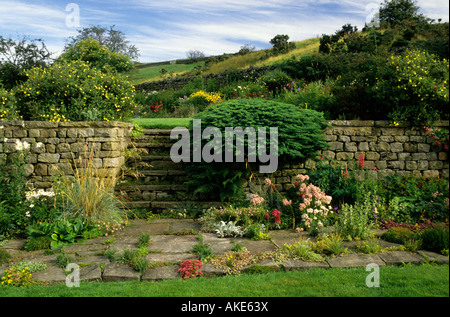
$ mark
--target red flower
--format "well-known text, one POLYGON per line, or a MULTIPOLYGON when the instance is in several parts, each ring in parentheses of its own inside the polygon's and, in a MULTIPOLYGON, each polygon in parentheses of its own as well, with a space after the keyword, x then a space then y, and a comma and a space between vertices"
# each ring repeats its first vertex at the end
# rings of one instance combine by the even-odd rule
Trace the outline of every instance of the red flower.
POLYGON ((359 165, 362 169, 364 166, 364 155, 365 154, 361 153, 359 159, 359 165))
POLYGON ((345 168, 344 177, 347 178, 349 177, 349 173, 348 172, 347 167, 345 168))

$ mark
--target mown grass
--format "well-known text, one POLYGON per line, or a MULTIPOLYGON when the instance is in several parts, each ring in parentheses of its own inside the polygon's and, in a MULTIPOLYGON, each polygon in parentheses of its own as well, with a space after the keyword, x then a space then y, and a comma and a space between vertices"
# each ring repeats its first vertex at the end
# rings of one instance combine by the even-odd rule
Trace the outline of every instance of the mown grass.
POLYGON ((366 278, 369 274, 364 268, 344 269, 311 269, 303 271, 283 272, 278 272, 263 274, 245 274, 238 276, 229 276, 209 278, 167 280, 156 282, 111 282, 107 283, 95 282, 84 282, 77 288, 69 288, 64 285, 48 286, 33 286, 22 288, 14 288, 0 287, 0 296, 13 297, 449 297, 449 265, 427 265, 413 266, 407 265, 399 267, 392 266, 380 267, 380 287, 374 287, 370 288, 366 286, 366 278))
POLYGON ((148 129, 171 129, 177 127, 189 127, 189 125, 192 119, 188 118, 135 118, 132 122, 136 123, 143 128, 148 129))

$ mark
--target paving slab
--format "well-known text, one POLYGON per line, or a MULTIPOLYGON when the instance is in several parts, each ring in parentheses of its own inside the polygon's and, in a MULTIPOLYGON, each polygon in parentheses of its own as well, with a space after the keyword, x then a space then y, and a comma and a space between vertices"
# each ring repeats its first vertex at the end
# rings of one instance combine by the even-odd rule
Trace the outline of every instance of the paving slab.
POLYGON ((380 266, 384 266, 385 264, 377 254, 356 254, 350 253, 352 254, 347 254, 341 255, 331 259, 327 260, 327 262, 331 268, 345 268, 360 267, 364 267, 369 264, 374 263, 380 266))
POLYGON ((142 280, 149 281, 155 281, 180 278, 180 273, 178 272, 179 266, 164 266, 160 267, 157 267, 152 269, 148 269, 142 276, 142 280))
POLYGON ((389 252, 384 252, 378 253, 379 257, 388 265, 400 265, 404 263, 418 264, 424 262, 425 258, 419 254, 406 251, 387 251, 389 252))
POLYGON ((444 255, 440 254, 430 251, 423 250, 419 250, 417 253, 423 256, 424 256, 425 260, 427 260, 430 262, 434 262, 440 264, 448 264, 449 262, 449 257, 444 255))
POLYGON ((12 250, 20 250, 22 249, 24 244, 26 240, 24 239, 15 239, 13 240, 8 240, 5 245, 2 246, 2 248, 12 250))
POLYGON ((197 259, 197 258, 194 254, 190 253, 149 253, 146 257, 146 259, 150 262, 154 262, 159 263, 157 262, 166 263, 168 262, 173 263, 180 263, 187 259, 197 259))
POLYGON ((60 283, 65 283, 66 281, 66 275, 63 270, 62 268, 55 266, 49 266, 44 270, 33 273, 32 274, 32 278, 35 280, 44 282, 50 284, 48 285, 52 285, 60 283))
POLYGON ((93 265, 84 266, 80 267, 80 281, 90 282, 93 281, 101 281, 102 279, 102 274, 101 269, 99 264, 91 264, 93 265))
POLYGON ((218 238, 215 234, 211 233, 203 233, 202 236, 203 240, 203 244, 209 245, 214 254, 223 254, 229 251, 233 248, 233 244, 231 240, 229 239, 222 238, 218 238))
POLYGON ((203 272, 203 276, 205 277, 209 277, 224 276, 225 274, 225 272, 221 269, 214 266, 211 264, 207 263, 202 266, 201 271, 203 272))
POLYGON ((283 248, 284 244, 288 244, 290 245, 294 243, 299 241, 301 239, 305 239, 307 238, 307 234, 303 232, 297 233, 293 231, 289 230, 270 230, 269 233, 269 237, 270 235, 272 242, 279 248, 283 248))
POLYGON ((286 262, 281 265, 284 270, 286 271, 290 271, 303 270, 313 268, 330 268, 330 265, 326 262, 306 261, 298 259, 288 259, 286 262))
POLYGON ((71 245, 68 245, 64 246, 64 252, 70 254, 74 253, 75 254, 81 254, 87 252, 95 251, 98 252, 106 249, 107 248, 105 245, 99 244, 86 244, 88 245, 82 244, 75 244, 71 245))
POLYGON ((160 250, 164 252, 181 253, 187 253, 191 251, 194 245, 199 243, 199 242, 196 236, 185 236, 163 235, 158 235, 156 236, 152 236, 149 248, 155 250, 160 250))
POLYGON ((241 244, 248 249, 249 252, 253 254, 259 254, 265 252, 273 251, 277 250, 277 246, 270 241, 271 240, 252 240, 241 238, 235 238, 230 240, 234 241, 233 242, 241 244))
POLYGON ((183 220, 171 223, 169 226, 169 232, 172 233, 177 233, 188 230, 192 230, 198 233, 201 229, 201 223, 190 219, 185 219, 187 220, 183 220))
POLYGON ((127 264, 119 263, 106 263, 102 277, 102 280, 106 282, 117 281, 135 281, 140 279, 140 273, 136 271, 127 264))

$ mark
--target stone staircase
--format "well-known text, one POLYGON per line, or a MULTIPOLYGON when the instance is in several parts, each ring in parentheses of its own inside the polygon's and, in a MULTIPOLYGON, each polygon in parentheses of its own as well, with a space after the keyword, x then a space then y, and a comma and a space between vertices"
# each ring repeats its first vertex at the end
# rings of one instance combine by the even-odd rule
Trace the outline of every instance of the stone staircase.
MULTIPOLYGON (((127 169, 126 173, 118 183, 116 187, 116 193, 120 195, 128 208, 145 208, 155 212, 160 212, 166 210, 175 209, 184 205, 188 202, 189 194, 184 184, 187 180, 186 172, 184 170, 184 163, 174 163, 170 157, 170 149, 175 141, 170 139, 171 130, 163 130, 143 129, 144 136, 134 137, 128 146, 127 165, 127 169)), ((217 202, 195 202, 196 205, 202 208, 217 205, 217 202)))

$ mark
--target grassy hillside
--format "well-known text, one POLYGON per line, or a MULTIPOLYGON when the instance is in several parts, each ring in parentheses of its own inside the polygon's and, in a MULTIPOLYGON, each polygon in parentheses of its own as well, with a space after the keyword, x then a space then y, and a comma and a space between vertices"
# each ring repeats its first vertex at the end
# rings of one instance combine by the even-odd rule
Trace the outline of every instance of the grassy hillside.
MULTIPOLYGON (((296 48, 285 54, 281 54, 277 56, 268 56, 268 50, 261 50, 242 55, 238 55, 232 56, 220 62, 212 64, 209 68, 203 71, 204 74, 213 73, 219 73, 228 70, 234 70, 247 68, 251 66, 258 67, 272 65, 295 56, 299 57, 317 52, 319 47, 320 38, 314 38, 298 42, 295 42, 296 48)), ((149 81, 155 81, 164 79, 169 77, 169 73, 173 76, 184 74, 189 72, 200 66, 204 67, 205 61, 195 63, 185 64, 160 65, 160 63, 140 64, 133 72, 130 76, 132 84, 137 84, 149 81), (161 74, 161 69, 165 69, 168 72, 164 75, 161 74)))
POLYGON ((176 64, 162 65, 158 64, 154 65, 153 63, 147 64, 142 64, 133 71, 130 75, 130 79, 132 84, 137 84, 149 81, 154 81, 166 79, 170 76, 174 76, 182 74, 191 71, 198 66, 202 66, 206 63, 204 61, 202 62, 193 63, 187 64, 176 64), (161 72, 162 69, 166 69, 167 73, 163 75, 161 72))

